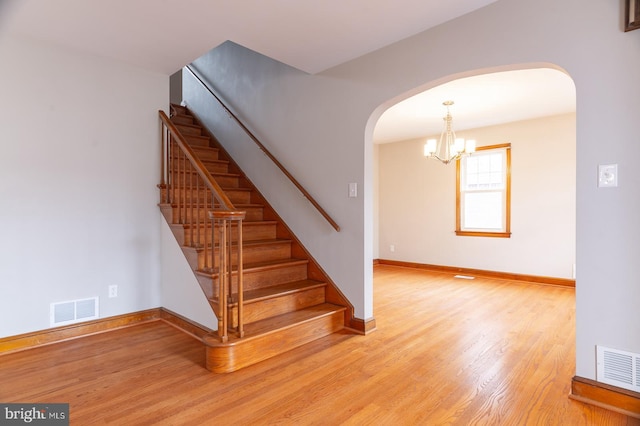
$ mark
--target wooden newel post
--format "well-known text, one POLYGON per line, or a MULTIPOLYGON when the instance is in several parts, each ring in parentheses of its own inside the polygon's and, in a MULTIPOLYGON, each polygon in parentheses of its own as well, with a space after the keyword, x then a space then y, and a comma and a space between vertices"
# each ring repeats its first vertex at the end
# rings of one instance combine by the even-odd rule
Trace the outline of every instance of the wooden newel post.
POLYGON ((242 222, 246 216, 246 212, 242 211, 232 211, 217 210, 209 212, 209 217, 215 224, 217 223, 220 231, 219 246, 219 252, 220 260, 218 277, 219 275, 219 307, 224 324, 224 330, 221 330, 221 326, 219 322, 219 334, 222 341, 224 342, 228 340, 227 329, 233 322, 228 318, 229 312, 229 303, 232 299, 233 287, 233 273, 232 256, 233 244, 232 231, 234 222, 236 223, 237 231, 237 267, 236 271, 237 291, 237 300, 238 304, 237 313, 237 334, 240 338, 244 336, 243 312, 243 278, 242 255, 242 222))

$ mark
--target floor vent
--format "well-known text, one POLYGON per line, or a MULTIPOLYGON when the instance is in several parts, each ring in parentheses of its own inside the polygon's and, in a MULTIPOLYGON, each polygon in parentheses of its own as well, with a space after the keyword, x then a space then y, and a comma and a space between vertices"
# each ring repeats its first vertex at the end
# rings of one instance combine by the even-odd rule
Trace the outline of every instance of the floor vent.
POLYGON ((633 391, 640 392, 640 354, 639 354, 608 348, 601 346, 597 346, 597 381, 633 391))
POLYGON ((454 278, 461 279, 472 280, 476 278, 474 276, 462 275, 455 275, 454 278))
POLYGON ((59 326, 71 324, 89 320, 96 319, 99 317, 98 308, 98 297, 90 298, 63 302, 51 303, 50 308, 50 326, 59 326))

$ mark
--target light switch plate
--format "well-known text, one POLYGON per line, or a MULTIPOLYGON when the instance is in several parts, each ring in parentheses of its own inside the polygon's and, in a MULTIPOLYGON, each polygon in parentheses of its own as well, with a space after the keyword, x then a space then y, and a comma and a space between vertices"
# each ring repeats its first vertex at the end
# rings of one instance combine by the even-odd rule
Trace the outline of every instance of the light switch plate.
POLYGON ((357 198, 357 183, 349 183, 348 192, 349 199, 350 198, 357 198))
POLYGON ((598 170, 598 187, 618 187, 618 164, 610 164, 608 165, 599 165, 598 170))

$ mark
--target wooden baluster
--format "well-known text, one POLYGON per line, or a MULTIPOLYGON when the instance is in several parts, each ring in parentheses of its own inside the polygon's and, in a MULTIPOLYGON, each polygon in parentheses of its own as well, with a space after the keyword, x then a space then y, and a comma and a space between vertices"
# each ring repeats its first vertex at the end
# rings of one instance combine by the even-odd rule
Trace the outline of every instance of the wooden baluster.
MULTIPOLYGON (((215 255, 216 239, 216 221, 211 220, 211 234, 212 238, 211 245, 211 253, 209 257, 210 261, 210 266, 213 270, 216 266, 216 259, 215 255)), ((210 206, 211 208, 211 215, 216 211, 215 199, 211 193, 212 197, 210 206)), ((211 191, 207 191, 207 196, 208 196, 211 191)), ((219 239, 219 234, 218 236, 218 241, 219 239)), ((218 242, 218 247, 219 245, 219 240, 218 242)))
POLYGON ((181 217, 182 217, 181 213, 182 209, 182 196, 179 191, 180 189, 181 176, 182 160, 182 152, 179 146, 176 144, 177 153, 177 157, 175 160, 177 165, 176 174, 175 190, 177 193, 176 201, 177 205, 177 219, 178 219, 177 223, 182 223, 181 217))
POLYGON ((165 176, 165 150, 167 149, 166 144, 167 128, 162 121, 160 122, 161 128, 161 163, 160 167, 161 171, 161 180, 160 184, 161 190, 161 203, 167 203, 167 192, 165 176))
POLYGON ((176 202, 178 206, 178 223, 182 223, 182 175, 183 177, 182 168, 182 150, 180 149, 180 145, 176 144, 176 154, 179 156, 176 159, 177 164, 176 175, 176 202))
MULTIPOLYGON (((193 186, 193 171, 195 170, 190 162, 187 162, 188 170, 188 188, 185 192, 189 193, 189 200, 188 215, 186 215, 186 220, 188 224, 189 228, 190 238, 190 244, 193 248, 195 243, 193 220, 194 205, 195 199, 194 201, 193 186)), ((198 194, 196 192, 196 200, 198 194)), ((185 175, 185 180, 187 179, 185 175)))
MULTIPOLYGON (((196 175, 196 199, 197 197, 195 213, 196 215, 195 221, 195 225, 197 230, 196 235, 196 242, 195 240, 196 247, 201 247, 200 242, 200 207, 201 209, 200 200, 201 192, 200 185, 200 181, 203 179, 198 175, 196 175)), ((193 225, 194 219, 192 214, 191 221, 193 225)), ((206 198, 204 204, 206 207, 206 198)), ((206 197, 206 191, 205 193, 205 199, 206 197)), ((206 228, 205 233, 206 235, 206 228)))
POLYGON ((238 259, 237 272, 237 277, 238 307, 237 311, 238 315, 238 337, 244 337, 243 305, 243 253, 242 240, 243 242, 242 227, 243 221, 241 219, 237 221, 237 247, 238 245, 237 252, 238 259))
POLYGON ((169 131, 167 127, 166 132, 166 136, 165 143, 166 141, 165 151, 163 151, 163 155, 165 167, 166 187, 165 194, 166 198, 164 202, 169 203, 171 202, 169 189, 171 180, 171 166, 170 159, 169 155, 171 147, 171 136, 169 131))
POLYGON ((227 302, 228 306, 232 304, 233 284, 233 260, 232 229, 231 231, 232 224, 232 220, 225 220, 225 234, 227 235, 227 239, 225 249, 227 253, 227 257, 228 261, 226 267, 226 276, 228 277, 226 285, 227 285, 227 302))
POLYGON ((182 157, 181 155, 182 161, 182 177, 181 190, 182 198, 181 223, 186 225, 187 203, 186 178, 187 170, 187 157, 181 149, 182 157))
POLYGON ((219 224, 220 237, 219 238, 219 266, 218 270, 219 280, 219 307, 222 319, 218 325, 219 336, 222 342, 226 342, 228 340, 227 329, 228 325, 227 286, 226 281, 227 261, 226 254, 227 252, 225 248, 227 243, 226 226, 225 220, 221 220, 219 224))
MULTIPOLYGON (((206 210, 207 204, 205 201, 204 205, 205 213, 205 217, 203 221, 204 231, 204 253, 203 251, 204 259, 204 266, 205 270, 209 270, 212 266, 211 267, 212 261, 210 264, 210 259, 213 255, 213 251, 209 252, 209 235, 211 238, 211 247, 213 247, 215 238, 213 231, 213 226, 211 234, 207 231, 207 214, 206 210)), ((205 195, 208 189, 204 188, 205 195)))
POLYGON ((167 187, 168 203, 172 203, 173 199, 172 194, 173 170, 173 162, 170 156, 170 152, 172 151, 172 138, 170 133, 168 133, 168 141, 167 164, 167 168, 168 178, 167 187))
POLYGON ((175 191, 175 202, 177 206, 178 210, 177 218, 179 224, 181 215, 180 213, 182 206, 182 196, 180 192, 181 177, 182 173, 181 171, 182 165, 182 152, 179 145, 176 140, 176 144, 174 146, 176 150, 175 153, 176 157, 174 160, 176 164, 176 170, 175 191))
MULTIPOLYGON (((175 142, 173 137, 170 133, 169 137, 170 139, 169 146, 170 144, 170 150, 168 155, 170 155, 170 170, 171 176, 169 184, 170 186, 170 198, 169 203, 174 204, 176 199, 175 194, 176 170, 176 160, 174 156, 176 149, 175 142)), ((176 223, 176 219, 175 214, 173 218, 173 223, 176 223)))
POLYGON ((166 202, 171 203, 169 188, 171 180, 171 161, 170 157, 171 147, 171 135, 167 127, 166 134, 166 149, 164 153, 165 157, 165 164, 167 184, 166 195, 166 202))
MULTIPOLYGON (((174 167, 175 169, 174 192, 174 202, 179 209, 181 200, 179 191, 180 175, 181 162, 180 161, 181 151, 177 140, 174 135, 174 146, 173 144, 174 150, 173 154, 174 156, 173 161, 175 165, 174 167)), ((179 211, 178 209, 178 213, 177 217, 179 218, 179 211)))

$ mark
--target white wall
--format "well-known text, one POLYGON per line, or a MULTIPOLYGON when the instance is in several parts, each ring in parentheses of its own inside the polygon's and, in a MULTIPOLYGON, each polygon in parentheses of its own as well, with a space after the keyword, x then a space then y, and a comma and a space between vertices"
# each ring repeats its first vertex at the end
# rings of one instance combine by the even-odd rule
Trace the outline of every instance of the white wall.
POLYGON ((373 259, 380 259, 380 145, 376 144, 373 146, 372 157, 373 164, 372 173, 372 198, 373 212, 372 210, 373 232, 372 255, 373 259))
MULTIPOLYGON (((576 356, 578 376, 595 379, 595 344, 599 344, 640 353, 640 312, 636 306, 640 296, 640 263, 635 260, 640 238, 640 203, 634 183, 640 182, 640 170, 634 163, 640 152, 637 134, 637 117, 640 110, 640 82, 636 76, 640 67, 640 31, 622 32, 622 1, 596 0, 586 2, 578 0, 500 0, 484 8, 321 73, 311 76, 235 49, 219 51, 220 57, 202 65, 210 66, 217 85, 271 149, 336 218, 343 230, 337 236, 305 212, 305 221, 292 220, 293 228, 354 304, 359 318, 373 315, 371 260, 373 251, 373 157, 372 136, 375 123, 385 109, 400 100, 450 80, 483 72, 554 65, 567 71, 576 84, 577 99, 576 190, 577 333, 576 356), (597 164, 619 163, 621 185, 616 189, 596 188, 597 164), (348 182, 359 182, 362 198, 345 199, 348 182)), ((260 188, 272 187, 289 192, 289 187, 273 172, 253 157, 246 162, 256 166, 255 172, 263 176, 260 188)), ((292 192, 280 201, 276 196, 274 205, 287 219, 301 208, 292 192)))
POLYGON ((3 36, 0 40, 0 127, 2 131, 0 161, 0 222, 4 225, 0 242, 0 337, 49 328, 49 303, 96 296, 100 297, 100 317, 106 317, 160 306, 160 215, 158 210, 159 142, 157 111, 166 108, 169 95, 169 76, 149 72, 109 60, 69 51, 47 44, 3 36), (107 298, 108 285, 118 285, 118 298, 107 298))
POLYGON ((181 315, 197 323, 213 330, 217 329, 217 319, 210 305, 182 251, 165 220, 161 219, 161 230, 161 278, 161 287, 162 301, 161 306, 173 312, 181 315))
POLYGON ((552 277, 571 278, 575 261, 575 113, 457 132, 457 136, 476 139, 479 146, 511 143, 512 168, 511 239, 455 236, 456 176, 455 164, 444 165, 439 162, 425 159, 421 154, 425 139, 379 145, 380 157, 380 257, 385 259, 552 277), (395 252, 389 250, 393 243, 395 252))

